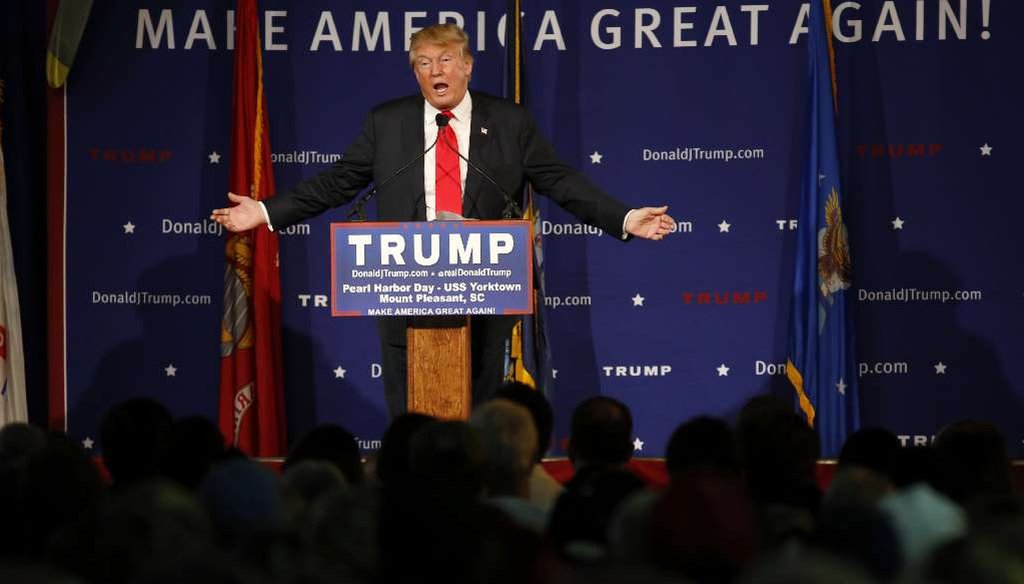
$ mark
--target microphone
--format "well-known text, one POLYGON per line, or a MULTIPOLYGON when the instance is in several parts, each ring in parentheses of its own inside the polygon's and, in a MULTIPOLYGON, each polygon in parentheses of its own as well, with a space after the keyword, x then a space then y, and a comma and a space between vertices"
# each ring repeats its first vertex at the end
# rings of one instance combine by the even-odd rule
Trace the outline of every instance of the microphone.
POLYGON ((502 195, 506 204, 503 213, 503 219, 511 219, 513 216, 522 217, 523 213, 514 200, 491 176, 477 165, 461 154, 458 149, 451 145, 447 138, 442 132, 443 127, 447 126, 449 122, 449 118, 440 113, 435 117, 439 128, 438 138, 453 151, 472 168, 476 171, 499 191, 502 195))
POLYGON ((436 118, 439 129, 438 134, 430 145, 425 150, 415 157, 404 164, 378 184, 358 201, 352 210, 347 214, 346 218, 351 219, 353 216, 358 215, 357 221, 365 221, 366 219, 363 209, 365 205, 378 191, 403 172, 416 161, 424 157, 430 150, 434 148, 441 136, 442 128, 447 125, 449 119, 439 113, 436 118))

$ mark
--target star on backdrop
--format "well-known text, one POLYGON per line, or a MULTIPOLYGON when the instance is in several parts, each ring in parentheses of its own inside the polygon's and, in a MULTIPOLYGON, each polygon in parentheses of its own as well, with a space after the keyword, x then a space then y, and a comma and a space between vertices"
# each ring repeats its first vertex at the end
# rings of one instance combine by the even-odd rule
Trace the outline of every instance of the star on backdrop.
POLYGON ((727 233, 731 232, 729 231, 731 226, 724 218, 720 224, 718 224, 719 232, 722 233, 727 233))
POLYGON ((168 366, 164 368, 167 377, 175 377, 176 375, 177 369, 173 364, 169 364, 168 366))
POLYGON ((635 307, 643 307, 644 305, 645 298, 638 293, 632 298, 634 308, 635 307))
POLYGON ((209 163, 214 164, 219 164, 221 156, 217 151, 213 151, 208 155, 209 163))
POLYGON ((947 366, 944 363, 940 361, 934 367, 936 375, 945 375, 947 366))
POLYGON ((717 373, 718 371, 718 376, 728 376, 730 369, 730 368, 723 363, 718 367, 716 369, 717 373))
POLYGON ((903 229, 904 221, 898 216, 892 221, 891 222, 894 230, 901 230, 903 229))
POLYGON ((602 158, 604 156, 597 151, 595 151, 589 155, 592 164, 601 164, 602 158))
POLYGON ((979 147, 981 154, 981 156, 990 156, 992 151, 992 147, 986 143, 985 144, 980 147, 979 147))
POLYGON ((839 394, 841 395, 845 395, 845 391, 848 386, 841 377, 836 386, 839 394))
POLYGON ((89 450, 93 449, 94 443, 94 441, 90 438, 92 437, 87 437, 83 440, 82 441, 82 445, 84 449, 89 450))
POLYGON ((639 439, 637 436, 633 442, 633 447, 635 452, 638 451, 642 451, 644 446, 644 442, 639 439))
POLYGON ((136 226, 130 221, 128 222, 122 226, 125 234, 134 234, 134 231, 136 226))
POLYGON ((339 379, 344 379, 347 372, 347 370, 346 370, 339 365, 338 367, 333 370, 336 379, 341 378, 339 379))

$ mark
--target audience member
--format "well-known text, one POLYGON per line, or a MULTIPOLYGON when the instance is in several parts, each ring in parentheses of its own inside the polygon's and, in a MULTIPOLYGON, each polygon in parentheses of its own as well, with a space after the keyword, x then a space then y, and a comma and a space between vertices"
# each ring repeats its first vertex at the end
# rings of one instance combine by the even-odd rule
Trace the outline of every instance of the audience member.
POLYGON ((375 471, 379 483, 383 486, 404 484, 410 479, 411 469, 411 446, 414 434, 422 427, 436 420, 428 415, 413 413, 404 413, 395 417, 385 432, 382 441, 381 447, 376 460, 375 471))
POLYGON ((307 460, 315 460, 324 461, 335 465, 345 478, 348 484, 353 485, 361 484, 363 477, 362 465, 358 445, 353 435, 346 429, 334 424, 324 424, 314 428, 300 438, 289 453, 284 463, 283 470, 287 471, 290 467, 307 460))
POLYGON ((751 400, 741 412, 736 430, 741 458, 746 474, 748 489, 759 515, 763 543, 769 548, 781 545, 795 538, 800 539, 810 537, 821 499, 815 471, 819 450, 817 435, 800 415, 779 408, 778 401, 761 397, 751 400))
POLYGON ((222 540, 230 544, 264 533, 280 531, 286 527, 286 513, 278 478, 264 466, 254 461, 243 459, 232 459, 221 463, 213 468, 200 487, 198 494, 200 500, 222 540))
POLYGON ((151 398, 135 398, 118 403, 109 410, 100 425, 100 444, 102 448, 104 464, 116 486, 156 477, 158 473, 159 455, 165 447, 166 436, 172 424, 172 417, 163 405, 151 398))
POLYGON ((825 502, 819 515, 813 542, 816 547, 855 564, 880 581, 892 581, 903 572, 904 562, 902 546, 891 520, 876 504, 840 504, 825 502))
POLYGON ((980 497, 1013 493, 1013 477, 1005 437, 993 423, 974 420, 964 420, 944 428, 937 437, 934 443, 938 473, 936 479, 938 489, 955 502, 965 506, 980 497))
POLYGON ((215 535, 205 512, 190 494, 172 483, 154 480, 123 485, 104 499, 51 545, 51 554, 61 566, 81 575, 90 582, 109 584, 127 584, 158 575, 182 563, 202 556, 215 545, 215 535))
POLYGON ((895 477, 899 472, 901 445, 896 435, 889 431, 881 428, 863 428, 854 432, 848 436, 841 449, 838 460, 838 466, 840 470, 847 467, 855 466, 867 469, 879 475, 888 481, 893 482, 895 477))
POLYGON ((679 425, 672 434, 666 449, 666 467, 670 475, 675 476, 694 469, 705 469, 728 475, 736 475, 740 473, 741 467, 735 436, 731 428, 723 421, 715 418, 700 416, 679 425))
POLYGON ((538 446, 529 481, 529 501, 549 514, 564 487, 547 472, 542 464, 543 458, 550 448, 554 424, 554 414, 550 403, 541 392, 520 382, 511 382, 498 391, 496 397, 510 400, 527 408, 532 416, 538 435, 538 446))
POLYGON ((603 396, 596 396, 588 399, 577 406, 572 414, 568 450, 569 459, 577 471, 589 465, 599 465, 622 468, 630 459, 633 451, 632 439, 633 423, 631 414, 627 406, 621 402, 612 398, 603 396))
POLYGON ((44 447, 30 454, 12 489, 6 487, 2 490, 13 493, 13 497, 5 500, 3 527, 0 531, 0 554, 12 558, 35 559, 42 558, 47 547, 56 535, 67 528, 98 504, 103 494, 103 484, 96 466, 79 444, 71 441, 63 433, 49 432, 44 447))
POLYGON ((529 501, 529 481, 537 450, 537 433, 528 410, 513 402, 500 398, 491 400, 474 409, 469 421, 470 426, 478 432, 486 458, 486 471, 484 477, 485 494, 488 502, 502 510, 520 525, 539 534, 545 530, 547 515, 544 510, 529 501))
POLYGON ((346 490, 347 482, 344 476, 333 464, 324 461, 314 460, 306 460, 290 467, 284 474, 281 481, 282 493, 286 510, 292 524, 301 525, 305 523, 311 508, 322 498, 341 490, 346 490))
POLYGON ((591 562, 601 560, 608 555, 609 531, 612 520, 621 504, 632 494, 645 488, 644 481, 624 469, 632 453, 632 417, 627 405, 611 398, 598 396, 585 400, 573 411, 569 442, 569 456, 575 469, 574 477, 566 484, 565 492, 558 498, 550 518, 548 535, 562 556, 575 561, 591 562))
POLYGON ((163 448, 158 457, 158 465, 162 476, 179 484, 190 491, 196 491, 212 466, 225 458, 226 454, 224 439, 219 429, 208 419, 197 415, 174 420, 169 428, 163 448))
POLYGON ((659 497, 652 510, 650 540, 652 561, 658 566, 688 581, 700 584, 725 584, 731 582, 756 559, 760 549, 756 515, 741 477, 734 473, 722 473, 715 469, 695 467, 674 476, 666 491, 659 497))

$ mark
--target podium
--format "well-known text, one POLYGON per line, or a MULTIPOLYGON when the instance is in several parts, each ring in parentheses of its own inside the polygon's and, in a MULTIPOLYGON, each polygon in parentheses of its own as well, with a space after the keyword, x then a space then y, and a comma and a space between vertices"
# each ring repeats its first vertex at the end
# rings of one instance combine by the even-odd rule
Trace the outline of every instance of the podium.
POLYGON ((470 341, 471 335, 469 317, 412 318, 407 327, 407 401, 408 411, 426 414, 442 419, 467 419, 470 411, 472 374, 470 341))
POLYGON ((331 224, 331 313, 337 317, 368 316, 407 318, 407 410, 446 419, 467 419, 470 413, 472 375, 470 315, 512 315, 533 313, 532 226, 529 221, 458 221, 418 222, 356 222, 331 224))

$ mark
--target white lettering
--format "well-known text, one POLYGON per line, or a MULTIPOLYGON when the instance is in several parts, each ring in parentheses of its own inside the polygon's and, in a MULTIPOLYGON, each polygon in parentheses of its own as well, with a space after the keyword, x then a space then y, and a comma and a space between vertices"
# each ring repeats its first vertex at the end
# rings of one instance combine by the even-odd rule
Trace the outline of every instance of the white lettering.
POLYGON ((136 42, 135 48, 139 49, 143 48, 143 42, 144 32, 149 41, 150 48, 157 49, 160 45, 165 32, 167 33, 167 49, 175 49, 175 41, 171 9, 161 9, 159 21, 155 29, 148 9, 140 9, 138 14, 136 42))
POLYGON ((414 261, 419 265, 427 266, 436 264, 440 257, 440 235, 435 233, 430 235, 430 256, 423 256, 423 238, 422 234, 418 234, 414 235, 414 261))
POLYGON ((905 36, 902 27, 895 5, 892 0, 888 0, 883 4, 876 27, 873 34, 872 41, 878 42, 883 32, 893 32, 899 41, 905 41, 905 36))
POLYGON ((428 12, 422 11, 405 12, 404 25, 404 40, 405 38, 404 51, 409 52, 411 41, 411 35, 423 28, 414 24, 414 19, 426 18, 428 12))
POLYGON ((723 6, 718 6, 715 11, 713 16, 711 25, 705 39, 704 46, 712 46, 715 37, 724 36, 730 46, 737 46, 737 41, 728 14, 727 7, 723 6))
POLYGON ((862 36, 862 21, 859 19, 851 19, 847 22, 851 29, 851 33, 848 35, 844 33, 841 26, 843 14, 846 10, 851 8, 859 10, 861 6, 858 2, 847 1, 839 4, 835 9, 832 24, 832 28, 835 38, 841 42, 848 43, 857 42, 861 40, 862 36))
POLYGON ((381 265, 390 265, 393 261, 395 265, 406 265, 402 255, 405 249, 405 240, 403 236, 399 234, 382 234, 380 238, 381 240, 381 265))
POLYGON ((650 8, 638 8, 635 12, 635 23, 634 48, 643 48, 643 38, 646 37, 652 46, 659 49, 662 45, 653 32, 660 26, 661 17, 658 10, 650 8), (645 17, 650 17, 649 22, 645 22, 645 17))
MULTIPOLYGON (((323 11, 318 22, 315 34, 310 46, 309 51, 317 52, 322 41, 330 41, 334 51, 342 51, 342 44, 331 11, 323 11)), ((356 21, 358 24, 358 17, 360 13, 356 12, 356 21)))
POLYGON ((966 39, 966 0, 960 0, 960 4, 959 15, 954 14, 952 7, 949 0, 941 0, 940 6, 938 38, 945 41, 947 37, 946 32, 948 26, 952 26, 954 33, 958 39, 962 40, 966 39))
POLYGON ((789 43, 791 45, 797 44, 800 36, 808 32, 807 21, 809 17, 809 11, 810 7, 809 3, 804 3, 802 4, 790 36, 789 43))
POLYGON ((759 43, 759 18, 760 12, 767 11, 770 5, 764 4, 758 5, 741 5, 741 12, 750 12, 750 44, 756 47, 759 43))
POLYGON ((284 33, 284 26, 274 26, 274 20, 279 17, 283 18, 287 18, 287 11, 279 11, 269 10, 264 13, 265 23, 265 39, 266 37, 265 48, 266 51, 288 51, 288 45, 283 43, 280 44, 275 42, 274 37, 275 33, 284 33))
POLYGON ((473 233, 468 235, 468 240, 464 242, 462 237, 458 234, 449 234, 449 264, 477 264, 481 263, 481 255, 482 249, 480 233, 473 233))
POLYGON ((464 28, 464 19, 461 13, 452 11, 440 11, 438 17, 439 24, 443 24, 447 22, 452 22, 460 28, 464 28))
POLYGON ((614 9, 602 9, 596 13, 591 22, 591 37, 593 42, 598 48, 606 50, 616 49, 621 46, 621 27, 615 26, 610 26, 603 30, 611 35, 611 40, 607 42, 603 40, 600 35, 601 29, 601 21, 607 16, 619 17, 620 12, 614 9))
POLYGON ((196 40, 205 40, 209 50, 216 50, 216 45, 210 25, 204 9, 197 10, 193 19, 189 33, 184 46, 184 50, 190 50, 196 40))
POLYGON ((673 47, 692 47, 697 46, 697 42, 693 40, 683 40, 683 30, 693 30, 694 26, 692 22, 683 22, 683 14, 692 14, 696 12, 697 8, 692 6, 675 7, 673 11, 674 16, 673 37, 673 47))
POLYGON ((533 48, 534 51, 538 51, 542 48, 544 41, 554 41, 556 46, 559 51, 565 51, 566 47, 555 11, 553 10, 547 10, 544 14, 533 48))
POLYGON ((358 235, 354 234, 350 234, 347 239, 348 245, 356 246, 356 255, 355 262, 357 266, 362 266, 366 265, 365 253, 366 247, 372 243, 372 236, 368 234, 364 234, 358 235))
POLYGON ((378 41, 381 41, 385 52, 391 52, 391 40, 390 33, 389 16, 387 12, 378 12, 372 32, 370 31, 366 13, 358 10, 355 14, 352 51, 360 51, 360 38, 364 39, 368 51, 375 51, 378 41))
POLYGON ((489 263, 494 264, 499 263, 499 256, 508 254, 512 252, 514 248, 514 240, 511 234, 505 233, 498 233, 491 236, 489 242, 489 263))

